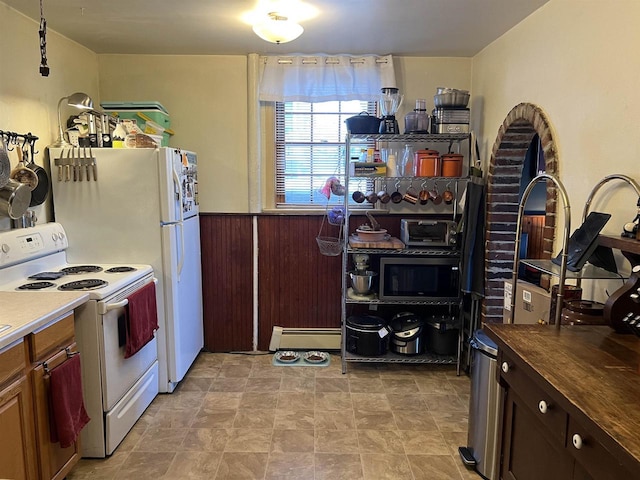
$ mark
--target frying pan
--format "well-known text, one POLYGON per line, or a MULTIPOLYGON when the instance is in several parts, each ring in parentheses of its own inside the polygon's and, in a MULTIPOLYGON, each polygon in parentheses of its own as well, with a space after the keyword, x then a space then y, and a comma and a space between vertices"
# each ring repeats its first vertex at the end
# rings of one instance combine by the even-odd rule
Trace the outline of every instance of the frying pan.
POLYGON ((36 164, 34 160, 35 154, 35 146, 33 141, 30 146, 31 154, 30 163, 26 166, 34 171, 38 179, 38 183, 35 189, 31 193, 31 200, 29 206, 31 207, 41 205, 47 199, 50 189, 50 182, 48 173, 44 168, 36 164))
POLYGON ((19 156, 19 161, 15 168, 10 172, 10 178, 28 186, 31 192, 37 187, 38 182, 38 178, 34 171, 27 167, 24 161, 24 155, 28 156, 28 150, 24 150, 21 148, 17 148, 18 158, 19 156))

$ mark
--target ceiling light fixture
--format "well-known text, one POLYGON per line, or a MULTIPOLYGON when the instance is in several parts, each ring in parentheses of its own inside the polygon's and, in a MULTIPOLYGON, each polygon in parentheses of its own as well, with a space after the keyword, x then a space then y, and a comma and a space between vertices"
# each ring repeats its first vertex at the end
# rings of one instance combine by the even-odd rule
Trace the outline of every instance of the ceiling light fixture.
POLYGON ((297 38, 302 34, 304 30, 302 26, 275 12, 270 12, 268 15, 269 18, 253 25, 253 31, 261 38, 269 42, 279 44, 289 42, 297 38))

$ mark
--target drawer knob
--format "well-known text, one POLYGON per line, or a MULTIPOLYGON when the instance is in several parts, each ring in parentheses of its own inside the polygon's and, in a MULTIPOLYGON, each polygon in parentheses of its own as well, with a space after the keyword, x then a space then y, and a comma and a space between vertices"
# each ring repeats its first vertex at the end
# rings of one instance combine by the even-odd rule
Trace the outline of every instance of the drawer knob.
POLYGON ((501 366, 501 368, 504 373, 508 373, 508 372, 510 368, 509 364, 505 361, 504 361, 501 366))
POLYGON ((577 449, 581 449, 583 445, 583 441, 580 435, 578 434, 574 434, 572 438, 572 442, 575 448, 577 449))
POLYGON ((547 413, 549 406, 546 401, 542 400, 541 400, 538 405, 538 410, 539 408, 540 413, 544 414, 547 413))

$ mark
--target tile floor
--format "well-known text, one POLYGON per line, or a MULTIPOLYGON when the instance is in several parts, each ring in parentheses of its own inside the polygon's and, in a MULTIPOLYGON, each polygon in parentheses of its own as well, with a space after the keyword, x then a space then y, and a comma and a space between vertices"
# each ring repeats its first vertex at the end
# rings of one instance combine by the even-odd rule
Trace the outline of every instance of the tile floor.
POLYGON ((67 480, 188 479, 242 480, 246 479, 285 480, 480 480, 478 475, 466 469, 459 459, 457 447, 466 443, 470 381, 466 375, 456 376, 453 366, 349 363, 347 374, 342 375, 340 357, 333 356, 329 367, 276 367, 271 364, 272 355, 223 354, 202 353, 174 394, 159 394, 112 456, 106 459, 82 459, 68 476, 67 480))

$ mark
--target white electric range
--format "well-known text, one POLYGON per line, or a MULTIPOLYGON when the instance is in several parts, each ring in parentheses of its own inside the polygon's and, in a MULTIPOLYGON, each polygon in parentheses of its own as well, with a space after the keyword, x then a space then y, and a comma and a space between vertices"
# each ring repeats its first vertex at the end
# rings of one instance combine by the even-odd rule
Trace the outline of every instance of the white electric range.
POLYGON ((75 330, 77 347, 81 355, 83 390, 86 409, 91 419, 81 434, 82 457, 103 457, 112 453, 158 393, 158 364, 157 343, 155 338, 130 358, 124 359, 124 322, 128 296, 155 280, 151 265, 93 264, 74 265, 67 263, 65 251, 68 247, 68 240, 62 224, 52 222, 29 228, 0 232, 0 291, 34 292, 87 291, 90 300, 75 310, 75 330))

